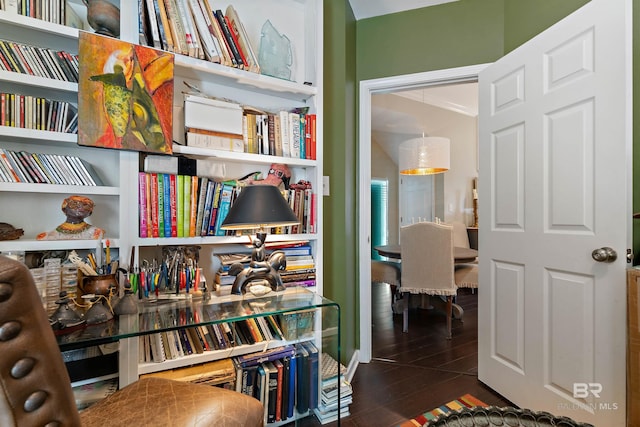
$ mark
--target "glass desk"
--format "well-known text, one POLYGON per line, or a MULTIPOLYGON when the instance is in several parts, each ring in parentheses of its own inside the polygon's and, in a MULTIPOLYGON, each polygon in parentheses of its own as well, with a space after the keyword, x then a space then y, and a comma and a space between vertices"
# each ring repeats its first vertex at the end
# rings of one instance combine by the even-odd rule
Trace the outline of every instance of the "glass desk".
MULTIPOLYGON (((340 309, 338 304, 304 288, 288 288, 283 291, 270 293, 264 296, 243 295, 212 296, 209 300, 190 298, 169 297, 165 299, 143 300, 138 303, 139 314, 116 316, 113 320, 100 324, 88 326, 57 335, 58 346, 64 351, 115 342, 119 342, 119 376, 120 388, 137 380, 140 375, 169 370, 233 357, 298 343, 313 342, 318 350, 320 367, 325 353, 335 360, 340 361, 340 309), (277 319, 283 336, 252 343, 244 342, 239 339, 232 345, 156 362, 150 361, 139 362, 141 337, 211 325, 227 324, 238 327, 249 319, 264 320, 277 319)), ((317 375, 317 398, 321 396, 322 384, 338 378, 338 373, 323 376, 320 368, 317 375)), ((297 414, 296 420, 311 415, 312 411, 308 410, 297 414)))

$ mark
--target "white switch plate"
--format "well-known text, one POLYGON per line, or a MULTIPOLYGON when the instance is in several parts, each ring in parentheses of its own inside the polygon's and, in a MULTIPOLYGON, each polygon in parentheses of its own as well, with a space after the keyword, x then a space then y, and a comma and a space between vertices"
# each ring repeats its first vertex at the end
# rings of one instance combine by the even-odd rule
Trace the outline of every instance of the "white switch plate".
POLYGON ((329 196, 330 194, 330 183, 329 176, 323 176, 323 196, 329 196))

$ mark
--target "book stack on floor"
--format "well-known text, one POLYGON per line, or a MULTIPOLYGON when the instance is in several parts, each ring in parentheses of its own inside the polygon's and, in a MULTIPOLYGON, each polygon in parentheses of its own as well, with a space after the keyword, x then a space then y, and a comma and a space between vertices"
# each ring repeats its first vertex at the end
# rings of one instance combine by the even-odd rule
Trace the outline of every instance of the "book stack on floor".
POLYGON ((340 418, 350 415, 349 406, 352 402, 352 388, 349 382, 345 378, 346 369, 343 365, 338 363, 333 357, 326 353, 322 353, 321 361, 322 373, 322 379, 321 398, 317 408, 314 409, 315 415, 323 425, 338 420, 338 408, 340 408, 340 418), (338 369, 340 372, 338 377, 338 369))

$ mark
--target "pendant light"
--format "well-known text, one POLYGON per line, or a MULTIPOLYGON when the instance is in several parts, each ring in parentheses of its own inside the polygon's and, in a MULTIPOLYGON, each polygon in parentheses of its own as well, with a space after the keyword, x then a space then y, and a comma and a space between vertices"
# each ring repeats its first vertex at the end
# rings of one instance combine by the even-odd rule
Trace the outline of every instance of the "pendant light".
POLYGON ((400 174, 405 175, 428 175, 441 173, 447 171, 450 166, 450 139, 442 137, 425 137, 424 135, 420 138, 411 139, 400 144, 399 149, 399 166, 400 174))

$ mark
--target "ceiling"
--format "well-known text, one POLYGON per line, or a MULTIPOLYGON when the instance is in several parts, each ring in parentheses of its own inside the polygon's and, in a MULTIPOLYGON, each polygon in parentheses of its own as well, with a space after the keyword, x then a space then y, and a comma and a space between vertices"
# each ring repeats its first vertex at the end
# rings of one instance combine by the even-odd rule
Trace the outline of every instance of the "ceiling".
MULTIPOLYGON (((398 91, 391 94, 416 102, 420 102, 471 117, 478 117, 478 87, 477 82, 469 82, 449 85, 433 86, 407 91, 398 91)), ((389 110, 373 104, 372 109, 372 131, 382 132, 392 134, 398 134, 409 133, 414 134, 422 131, 421 118, 415 109, 415 114, 389 110)))
POLYGON ((395 95, 421 102, 452 111, 474 117, 478 116, 478 86, 476 81, 469 83, 464 83, 448 85, 433 86, 421 89, 399 92, 394 92, 395 95))
POLYGON ((352 9, 357 20, 393 13, 410 10, 447 3, 458 0, 349 0, 352 9))

